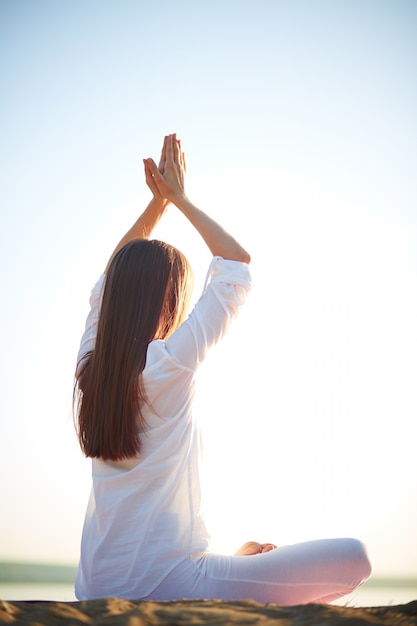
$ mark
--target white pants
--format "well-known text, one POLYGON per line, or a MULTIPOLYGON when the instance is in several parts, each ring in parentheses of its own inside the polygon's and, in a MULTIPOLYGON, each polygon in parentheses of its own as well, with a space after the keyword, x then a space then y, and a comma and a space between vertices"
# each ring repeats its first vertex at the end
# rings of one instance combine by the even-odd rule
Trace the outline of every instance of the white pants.
POLYGON ((283 605, 291 605, 315 602, 329 602, 351 592, 369 577, 371 569, 366 551, 362 543, 354 539, 325 539, 281 547, 266 553, 248 556, 230 556, 206 553, 191 557, 176 567, 146 599, 152 600, 209 599, 238 600, 251 599, 261 603, 273 603, 283 605))

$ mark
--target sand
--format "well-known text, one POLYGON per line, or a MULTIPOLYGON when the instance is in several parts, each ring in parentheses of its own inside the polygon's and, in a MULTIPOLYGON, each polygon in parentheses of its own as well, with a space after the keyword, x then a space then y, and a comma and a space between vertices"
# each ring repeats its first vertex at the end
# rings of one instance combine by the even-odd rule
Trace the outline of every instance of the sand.
POLYGON ((282 607, 275 605, 264 605, 249 601, 226 602, 222 601, 186 600, 175 602, 135 602, 113 598, 82 602, 12 601, 0 601, 0 624, 24 624, 29 626, 52 625, 72 626, 98 624, 104 626, 174 626, 225 625, 232 624, 273 626, 320 626, 324 625, 343 626, 365 626, 369 625, 406 626, 417 625, 417 600, 404 605, 364 608, 357 608, 314 604, 291 607, 282 607))

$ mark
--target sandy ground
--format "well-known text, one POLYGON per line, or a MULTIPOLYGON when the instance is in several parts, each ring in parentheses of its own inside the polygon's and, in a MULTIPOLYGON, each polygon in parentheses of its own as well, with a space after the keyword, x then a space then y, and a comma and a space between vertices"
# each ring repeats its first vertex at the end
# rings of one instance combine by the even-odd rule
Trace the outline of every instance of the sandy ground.
POLYGON ((134 602, 113 598, 82 602, 0 601, 0 624, 24 624, 33 626, 48 625, 61 625, 70 626, 92 624, 115 626, 181 625, 186 626, 240 624, 244 625, 281 626, 320 626, 324 625, 343 626, 364 626, 368 625, 405 626, 417 625, 417 600, 405 605, 367 608, 356 608, 314 604, 292 607, 282 607, 275 605, 263 605, 250 601, 238 601, 234 602, 212 601, 146 602, 134 602))

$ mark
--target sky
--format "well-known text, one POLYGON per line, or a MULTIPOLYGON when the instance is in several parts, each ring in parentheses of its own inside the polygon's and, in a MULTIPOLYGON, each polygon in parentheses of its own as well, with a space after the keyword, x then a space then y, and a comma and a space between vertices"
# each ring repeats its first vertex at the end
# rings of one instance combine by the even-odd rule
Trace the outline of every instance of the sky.
MULTIPOLYGON (((375 575, 417 575, 417 461, 415 452, 417 403, 417 233, 416 146, 417 4, 412 0, 214 0, 208 1, 0 0, 1 132, 1 352, 0 559, 76 563, 90 484, 90 465, 78 448, 71 415, 73 372, 91 290, 114 247, 151 198, 143 177, 142 157, 158 158, 164 134, 178 132, 187 156, 187 194, 228 230, 251 252, 254 287, 245 309, 223 342, 209 356, 200 373, 197 407, 205 436, 207 518, 215 550, 231 552, 250 539, 279 545, 323 537, 355 536, 367 543, 375 575)), ((199 296, 210 259, 209 251, 173 206, 154 234, 180 247, 192 263, 196 276, 195 300, 199 296)))

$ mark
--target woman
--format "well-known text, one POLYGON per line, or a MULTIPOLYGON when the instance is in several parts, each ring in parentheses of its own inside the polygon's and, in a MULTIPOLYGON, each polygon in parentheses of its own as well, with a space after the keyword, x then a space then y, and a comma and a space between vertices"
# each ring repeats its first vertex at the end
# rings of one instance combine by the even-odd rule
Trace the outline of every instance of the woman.
POLYGON ((209 553, 209 538, 201 511, 199 430, 192 412, 195 373, 210 348, 221 338, 244 302, 251 285, 249 270, 250 256, 240 244, 207 215, 192 204, 184 192, 185 159, 175 134, 165 138, 159 168, 150 158, 144 161, 146 181, 153 194, 150 204, 114 250, 104 274, 91 292, 91 307, 81 344, 76 375, 75 410, 80 444, 85 455, 93 459, 93 486, 84 525, 80 561, 75 590, 79 600, 115 596, 131 599, 175 600, 182 598, 250 599, 287 605, 334 599, 352 591, 370 575, 370 565, 363 545, 354 539, 332 539, 276 548, 273 544, 246 543, 233 557, 209 553), (187 318, 192 272, 184 256, 169 244, 148 239, 170 202, 176 206, 197 230, 213 255, 204 292, 187 318))

